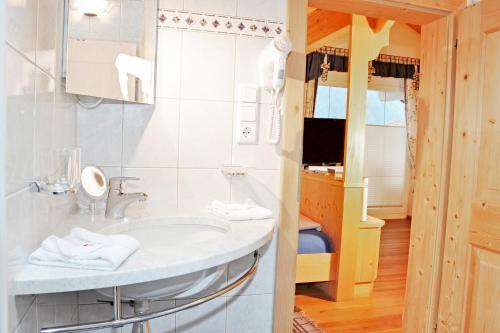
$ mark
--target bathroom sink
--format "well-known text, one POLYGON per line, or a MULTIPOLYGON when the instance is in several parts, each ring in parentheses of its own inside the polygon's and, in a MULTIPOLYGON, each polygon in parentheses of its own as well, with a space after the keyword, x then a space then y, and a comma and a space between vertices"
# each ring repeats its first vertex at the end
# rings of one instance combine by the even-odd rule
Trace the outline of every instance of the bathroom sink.
MULTIPOLYGON (((156 252, 174 251, 182 255, 179 250, 185 245, 194 246, 220 239, 229 231, 229 224, 221 221, 206 219, 198 219, 189 223, 168 219, 158 219, 145 221, 123 222, 117 223, 100 231, 104 234, 121 234, 128 235, 139 241, 141 251, 152 255, 156 252)), ((196 294, 209 287, 217 281, 225 271, 226 264, 187 274, 160 280, 124 286, 121 289, 121 295, 123 299, 134 300, 154 299, 164 297, 188 297, 196 294)), ((110 288, 96 290, 105 296, 112 297, 114 291, 110 288)))
POLYGON ((97 290, 106 295, 111 295, 109 288, 120 287, 123 298, 137 300, 170 297, 181 298, 193 296, 206 289, 218 289, 223 286, 214 284, 219 281, 225 285, 225 281, 220 276, 226 273, 226 268, 229 263, 252 253, 269 242, 275 229, 273 219, 241 221, 224 221, 206 212, 172 210, 161 215, 114 220, 112 225, 108 218, 83 214, 69 216, 53 233, 57 236, 62 237, 70 232, 72 228, 78 227, 105 234, 124 234, 132 236, 139 241, 141 247, 114 271, 105 271, 33 265, 28 263, 20 263, 12 268, 12 292, 16 295, 23 295, 66 292, 86 290, 97 290))
POLYGON ((157 250, 162 251, 169 249, 176 249, 187 244, 193 245, 214 240, 223 238, 230 228, 230 223, 220 220, 205 218, 200 218, 189 221, 178 219, 165 218, 163 219, 140 220, 123 222, 119 222, 100 230, 100 233, 107 234, 121 234, 128 235, 139 241, 141 250, 153 251, 157 250))

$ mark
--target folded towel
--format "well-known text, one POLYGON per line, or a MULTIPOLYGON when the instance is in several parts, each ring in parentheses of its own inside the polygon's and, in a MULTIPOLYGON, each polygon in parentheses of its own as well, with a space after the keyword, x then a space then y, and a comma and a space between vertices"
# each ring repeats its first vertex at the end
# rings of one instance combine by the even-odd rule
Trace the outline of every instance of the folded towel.
POLYGON ((101 270, 112 271, 116 270, 126 259, 138 249, 139 245, 138 241, 131 237, 126 235, 104 235, 91 232, 81 228, 74 228, 68 236, 61 238, 52 235, 45 239, 42 243, 41 247, 31 254, 29 258, 30 263, 39 265, 101 270))
POLYGON ((247 203, 241 204, 225 204, 219 201, 213 201, 209 207, 208 205, 208 210, 228 220, 238 221, 241 220, 255 220, 271 218, 273 213, 268 209, 263 207, 258 206, 254 203, 248 200, 247 203))

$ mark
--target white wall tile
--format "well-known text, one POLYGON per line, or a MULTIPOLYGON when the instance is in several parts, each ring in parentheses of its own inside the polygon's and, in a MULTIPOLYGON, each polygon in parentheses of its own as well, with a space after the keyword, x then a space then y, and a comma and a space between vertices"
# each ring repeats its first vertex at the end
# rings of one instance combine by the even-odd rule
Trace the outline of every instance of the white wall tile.
MULTIPOLYGON (((175 333, 175 314, 155 319, 150 321, 150 332, 159 333, 175 333)), ((175 301, 171 300, 159 300, 151 302, 150 307, 150 311, 157 311, 171 308, 175 306, 175 301)), ((125 306, 123 310, 124 310, 124 314, 128 316, 133 315, 133 308, 129 306, 125 306)), ((132 325, 129 325, 122 328, 122 333, 131 333, 132 329, 132 325)))
MULTIPOLYGON (((176 333, 225 333, 226 309, 226 301, 225 297, 220 297, 211 301, 187 310, 176 313, 176 333)), ((178 306, 193 300, 177 300, 175 304, 178 306)))
POLYGON ((182 62, 181 71, 182 75, 181 84, 181 97, 184 99, 199 99, 223 101, 229 101, 233 100, 235 37, 231 35, 213 34, 198 32, 184 32, 182 44, 182 62))
POLYGON ((179 150, 179 167, 208 168, 215 168, 225 164, 229 164, 231 160, 232 125, 233 104, 229 102, 182 101, 180 107, 180 127, 179 150))
POLYGON ((34 0, 25 1, 13 0, 6 0, 7 11, 6 14, 7 19, 6 26, 6 40, 18 50, 21 52, 32 61, 35 62, 35 56, 37 32, 37 7, 38 1, 34 0))
POLYGON ((184 0, 184 10, 200 12, 204 13, 217 14, 236 15, 237 0, 213 0, 209 1, 203 0, 184 0))
POLYGON ((8 261, 9 265, 16 265, 24 263, 31 250, 36 246, 36 240, 34 240, 33 227, 37 227, 33 220, 33 205, 32 196, 30 196, 27 189, 6 197, 6 203, 7 226, 7 237, 8 261))
POLYGON ((159 8, 164 9, 173 9, 182 10, 184 5, 184 0, 159 0, 159 8))
POLYGON ((230 189, 229 180, 224 177, 218 169, 179 169, 179 208, 204 208, 214 200, 229 201, 230 195, 230 189))
POLYGON ((177 167, 178 161, 179 110, 179 102, 175 100, 157 99, 155 106, 129 104, 125 104, 124 110, 123 139, 123 165, 126 167, 177 167))
MULTIPOLYGON (((21 263, 25 263, 29 254, 36 249, 45 238, 52 233, 60 221, 54 218, 61 209, 58 205, 60 200, 68 200, 67 196, 60 198, 54 198, 30 192, 27 188, 6 198, 7 220, 7 240, 9 265, 17 265, 21 263)), ((67 203, 63 207, 68 208, 72 207, 67 203)))
POLYGON ((280 174, 279 170, 260 170, 250 169, 245 177, 235 178, 232 179, 231 195, 231 202, 243 202, 250 199, 257 203, 257 204, 272 210, 277 220, 280 207, 280 174))
POLYGON ((265 294, 263 295, 241 296, 227 298, 227 314, 226 333, 272 333, 273 305, 273 294, 265 294))
POLYGON ((260 169, 266 169, 279 170, 281 161, 281 150, 279 145, 275 145, 268 142, 268 131, 270 124, 270 117, 271 109, 268 104, 260 104, 258 114, 258 140, 256 144, 247 145, 245 144, 240 144, 237 142, 239 133, 239 116, 235 110, 234 119, 234 127, 232 157, 233 164, 242 165, 248 167, 252 167, 260 169))
POLYGON ((167 208, 177 207, 177 169, 173 168, 123 168, 123 176, 140 177, 140 181, 130 181, 126 183, 126 192, 144 192, 148 194, 147 202, 143 203, 137 203, 133 205, 137 206, 146 207, 154 210, 169 207, 167 208))
POLYGON ((27 182, 32 180, 33 172, 34 113, 35 103, 34 87, 35 71, 35 67, 21 55, 9 46, 6 47, 6 83, 8 81, 6 93, 6 105, 7 109, 6 116, 7 127, 6 144, 6 174, 10 176, 7 177, 6 194, 9 194, 19 190, 27 185, 27 182))
POLYGON ((62 293, 43 294, 37 295, 37 304, 54 305, 73 305, 78 304, 78 292, 64 292, 62 293))
POLYGON ((56 82, 55 87, 55 101, 53 123, 54 132, 53 133, 53 142, 54 148, 60 148, 76 146, 77 119, 76 118, 76 96, 65 93, 65 86, 56 82))
POLYGON ((13 332, 19 325, 21 321, 25 316, 28 311, 35 301, 35 297, 31 295, 25 295, 17 296, 9 295, 8 304, 8 316, 9 324, 8 326, 9 332, 13 332))
MULTIPOLYGON (((277 238, 275 234, 272 241, 265 246, 259 249, 260 261, 256 273, 248 280, 245 283, 229 292, 227 296, 240 295, 265 294, 273 294, 275 285, 276 258, 277 238)), ((229 264, 228 275, 228 284, 229 284, 237 280, 242 274, 248 270, 254 261, 254 255, 250 254, 229 264)))
POLYGON ((238 0, 238 6, 237 15, 245 17, 258 18, 266 20, 272 20, 277 21, 284 22, 285 18, 286 10, 286 0, 238 0))
POLYGON ((33 302, 28 311, 24 317, 22 321, 15 331, 15 333, 37 333, 37 319, 36 306, 34 302, 33 302))
POLYGON ((38 332, 43 328, 58 326, 63 325, 69 325, 78 323, 78 305, 74 302, 67 304, 59 304, 43 303, 37 300, 37 314, 38 332))
POLYGON ((173 30, 160 29, 158 30, 157 53, 156 86, 156 97, 179 98, 180 94, 181 74, 182 32, 173 30))
MULTIPOLYGON (((36 71, 35 86, 35 102, 36 100, 35 109, 35 158, 40 151, 49 149, 53 146, 53 142, 52 138, 55 131, 54 125, 54 108, 55 94, 54 90, 55 84, 55 80, 41 70, 37 69, 36 71)), ((39 161, 35 159, 35 174, 38 175, 37 168, 39 161)))
MULTIPOLYGON (((258 62, 261 51, 272 41, 268 39, 239 36, 236 39, 235 68, 235 101, 238 96, 238 86, 241 84, 252 84, 258 86, 259 84, 259 77, 258 62)), ((260 103, 271 103, 271 95, 262 89, 260 89, 259 93, 260 103)))
POLYGON ((57 42, 57 32, 58 27, 56 23, 58 20, 62 20, 60 16, 59 5, 59 1, 55 0, 38 0, 37 31, 36 60, 37 65, 45 71, 53 76, 56 74, 56 51, 58 47, 56 44, 57 42))
POLYGON ((123 105, 120 103, 116 104, 103 104, 95 109, 88 109, 78 106, 77 113, 78 128, 77 133, 77 143, 82 149, 82 162, 85 164, 91 164, 103 166, 121 166, 122 160, 122 111, 123 105))
MULTIPOLYGON (((113 309, 112 305, 108 304, 92 304, 88 305, 82 305, 78 306, 78 313, 79 323, 88 323, 92 322, 109 320, 113 318, 113 309)), ((93 331, 95 333, 120 333, 120 329, 107 328, 93 331)))

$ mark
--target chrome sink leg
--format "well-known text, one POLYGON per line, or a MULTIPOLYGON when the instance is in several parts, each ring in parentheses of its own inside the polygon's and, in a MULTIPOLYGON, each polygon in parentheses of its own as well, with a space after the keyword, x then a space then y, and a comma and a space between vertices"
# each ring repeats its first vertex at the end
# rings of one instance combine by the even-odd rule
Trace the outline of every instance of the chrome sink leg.
MULTIPOLYGON (((148 313, 150 309, 150 300, 136 300, 133 302, 134 306, 134 314, 137 315, 142 315, 148 313)), ((132 333, 150 333, 150 326, 149 321, 150 320, 142 322, 136 323, 133 324, 132 333)))

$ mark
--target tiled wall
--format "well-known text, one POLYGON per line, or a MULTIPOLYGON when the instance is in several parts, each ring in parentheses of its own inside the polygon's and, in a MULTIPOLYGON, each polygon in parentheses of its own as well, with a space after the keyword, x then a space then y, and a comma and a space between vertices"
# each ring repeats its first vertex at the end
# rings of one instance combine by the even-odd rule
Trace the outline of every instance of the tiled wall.
MULTIPOLYGON (((37 171, 37 153, 43 149, 72 146, 76 145, 76 105, 75 98, 65 94, 58 76, 62 35, 62 1, 54 0, 37 0, 21 1, 7 0, 6 64, 2 64, 6 69, 7 124, 6 165, 7 184, 6 191, 8 260, 11 266, 23 261, 54 228, 63 214, 67 214, 71 206, 71 198, 50 198, 30 193, 28 189, 28 182, 33 179, 37 171)), ((36 314, 34 296, 9 298, 9 331, 26 332, 34 332, 36 314)))
MULTIPOLYGON (((128 191, 145 191, 150 195, 147 204, 152 209, 165 207, 198 208, 205 206, 215 199, 238 202, 250 198, 278 213, 279 207, 280 153, 276 146, 268 144, 265 139, 268 122, 270 97, 263 92, 260 97, 260 132, 258 144, 246 146, 235 144, 235 109, 237 89, 239 83, 257 83, 257 56, 270 39, 216 33, 169 29, 163 27, 158 30, 157 98, 155 106, 134 105, 108 101, 95 109, 88 110, 78 106, 76 114, 76 143, 83 148, 84 163, 102 166, 108 176, 120 175, 139 176, 142 180, 137 184, 130 184, 128 191), (249 167, 248 175, 240 179, 226 179, 218 169, 223 164, 239 164, 249 167)), ((256 274, 251 281, 228 294, 202 306, 153 321, 152 328, 153 332, 199 333, 264 333, 272 331, 276 257, 276 240, 261 250, 262 261, 256 274)), ((32 297, 20 297, 14 304, 12 326, 19 333, 32 332, 44 326, 109 319, 112 307, 96 302, 103 297, 91 292, 57 295, 41 295, 34 301, 32 297)), ((285 0, 160 0, 160 8, 278 21, 284 21, 285 0)), ((217 287, 232 281, 251 264, 251 258, 247 257, 230 264, 217 287)), ((36 230, 40 223, 35 222, 30 211, 20 214, 11 210, 18 220, 23 220, 36 230)), ((19 198, 11 207, 21 207, 31 194, 23 190, 16 194, 19 198)), ((187 300, 164 300, 155 302, 154 307, 179 305, 187 300)), ((18 187, 29 173, 17 161, 18 187)), ((20 45, 26 50, 26 55, 14 53, 29 62, 30 48, 20 45)), ((24 93, 23 103, 35 103, 29 99, 35 93, 24 93)), ((16 142, 23 150, 31 146, 22 140, 16 142)), ((23 133, 30 133, 34 123, 25 128, 23 133)), ((37 213, 47 206, 38 203, 37 213)), ((32 11, 25 9, 25 17, 32 11)), ((131 328, 123 328, 123 332, 128 332, 131 328)))
MULTIPOLYGON (((137 184, 129 184, 128 191, 146 191, 149 195, 147 206, 154 209, 164 207, 203 208, 214 199, 237 202, 250 198, 278 213, 279 207, 280 155, 278 148, 267 143, 265 139, 268 124, 270 96, 263 92, 260 97, 260 132, 258 145, 237 145, 235 135, 237 86, 241 83, 257 84, 257 60, 259 53, 270 40, 263 38, 159 27, 158 32, 158 49, 156 105, 148 106, 108 102, 95 109, 89 110, 79 107, 77 113, 78 120, 77 141, 83 150, 84 163, 101 166, 108 175, 138 176, 142 180, 137 184), (218 167, 224 164, 238 164, 249 167, 249 173, 245 178, 231 180, 222 175, 218 167)), ((276 246, 275 240, 262 251, 263 257, 257 274, 251 282, 227 295, 202 306, 154 321, 155 332, 267 333, 272 331, 276 246)), ((285 0, 214 0, 210 1, 192 0, 162 0, 159 8, 278 21, 284 22, 285 0)), ((234 279, 251 264, 251 257, 231 263, 221 285, 234 279)), ((94 318, 105 319, 96 315, 104 313, 89 306, 88 311, 96 311, 94 318)), ((178 304, 186 300, 167 301, 178 304)), ((89 302, 95 302, 96 297, 89 297, 89 302)))

